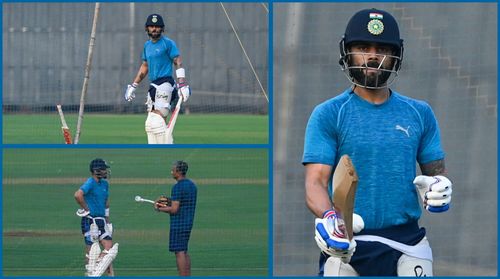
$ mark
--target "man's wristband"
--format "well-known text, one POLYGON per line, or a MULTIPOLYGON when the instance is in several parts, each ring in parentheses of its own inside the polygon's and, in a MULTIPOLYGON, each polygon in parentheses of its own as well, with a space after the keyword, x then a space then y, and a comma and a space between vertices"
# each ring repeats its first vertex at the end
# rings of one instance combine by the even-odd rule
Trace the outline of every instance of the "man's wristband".
POLYGON ((328 209, 330 210, 326 210, 323 214, 323 218, 327 218, 331 217, 336 216, 336 212, 332 209, 328 209))
POLYGON ((110 209, 108 208, 106 208, 105 211, 105 217, 109 217, 110 213, 110 209))

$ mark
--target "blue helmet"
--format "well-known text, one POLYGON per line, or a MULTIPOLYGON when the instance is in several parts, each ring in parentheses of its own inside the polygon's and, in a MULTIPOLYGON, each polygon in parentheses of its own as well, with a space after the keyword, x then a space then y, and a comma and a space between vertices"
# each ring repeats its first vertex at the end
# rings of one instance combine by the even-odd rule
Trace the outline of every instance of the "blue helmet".
POLYGON ((386 87, 392 83, 400 70, 403 57, 403 41, 400 37, 398 24, 393 16, 386 11, 375 9, 367 9, 356 12, 351 18, 348 23, 344 34, 339 44, 340 50, 340 58, 339 62, 342 69, 352 83, 356 85, 369 88, 379 88, 386 87), (354 43, 373 43, 387 45, 393 48, 393 55, 389 55, 394 61, 391 69, 386 69, 377 82, 377 86, 368 86, 355 78, 357 72, 359 78, 359 67, 355 68, 350 63, 350 46, 354 43), (392 73, 394 75, 391 81, 387 82, 392 73))
POLYGON ((145 31, 147 32, 148 36, 154 39, 158 39, 164 31, 164 29, 165 25, 162 17, 158 14, 152 14, 148 16, 145 25, 145 31), (155 34, 154 33, 150 33, 148 29, 148 26, 157 26, 161 28, 160 32, 155 34))
POLYGON ((104 160, 100 158, 96 158, 90 162, 89 168, 91 173, 99 178, 107 178, 109 172, 108 170, 110 167, 104 160))
POLYGON ((163 28, 165 26, 164 23, 163 18, 158 14, 152 14, 148 16, 145 25, 145 27, 150 26, 158 26, 163 28))

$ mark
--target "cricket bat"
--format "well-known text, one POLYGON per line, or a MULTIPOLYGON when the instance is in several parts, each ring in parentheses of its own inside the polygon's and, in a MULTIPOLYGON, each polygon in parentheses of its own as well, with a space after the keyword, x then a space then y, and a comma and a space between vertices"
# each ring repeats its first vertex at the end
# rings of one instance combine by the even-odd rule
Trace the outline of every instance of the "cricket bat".
POLYGON ((58 110, 62 125, 61 129, 62 129, 63 136, 66 144, 72 144, 72 140, 70 131, 65 120, 64 114, 63 113, 62 108, 60 104, 57 105, 57 110, 58 110))
POLYGON ((358 177, 352 161, 348 155, 343 155, 340 159, 338 164, 334 172, 332 184, 333 186, 333 202, 335 210, 345 222, 345 232, 349 240, 352 240, 353 236, 353 216, 355 195, 358 181, 358 177))
POLYGON ((181 106, 182 102, 182 98, 183 97, 179 96, 177 103, 172 113, 168 123, 167 126, 167 135, 172 134, 181 106))

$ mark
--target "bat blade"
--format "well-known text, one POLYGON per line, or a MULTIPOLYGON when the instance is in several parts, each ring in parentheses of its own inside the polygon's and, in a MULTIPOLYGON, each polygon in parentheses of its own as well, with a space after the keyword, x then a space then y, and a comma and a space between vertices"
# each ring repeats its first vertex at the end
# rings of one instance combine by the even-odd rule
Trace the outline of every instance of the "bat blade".
POLYGON ((339 161, 333 175, 333 202, 335 210, 338 212, 345 223, 345 231, 350 241, 353 237, 352 218, 353 218, 355 194, 357 189, 358 177, 352 161, 348 155, 343 155, 339 161))

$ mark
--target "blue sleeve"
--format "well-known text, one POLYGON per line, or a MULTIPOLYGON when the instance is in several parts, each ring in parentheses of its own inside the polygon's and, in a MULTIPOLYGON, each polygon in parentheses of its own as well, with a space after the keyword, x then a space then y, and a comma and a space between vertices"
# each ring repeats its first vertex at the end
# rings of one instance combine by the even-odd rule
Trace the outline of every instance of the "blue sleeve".
POLYGON ((171 199, 175 201, 180 201, 182 193, 181 192, 181 186, 180 188, 178 182, 177 185, 176 183, 172 189, 172 194, 171 199))
POLYGON ((315 108, 310 117, 306 128, 304 144, 304 150, 302 162, 304 165, 310 163, 317 163, 334 166, 335 162, 337 146, 337 138, 335 124, 337 115, 330 110, 327 109, 324 103, 315 108))
POLYGON ((426 104, 424 107, 422 115, 423 119, 424 129, 417 155, 417 160, 419 164, 424 164, 433 161, 442 159, 446 156, 441 146, 440 132, 436 118, 430 106, 426 104))
POLYGON ((147 61, 146 56, 146 50, 144 46, 142 54, 142 59, 143 61, 147 61))
POLYGON ((83 192, 85 194, 86 194, 90 191, 92 187, 92 183, 91 182, 90 184, 88 179, 80 188, 83 192))
POLYGON ((170 45, 169 56, 172 60, 180 55, 180 52, 177 47, 175 42, 172 40, 170 40, 170 45))

